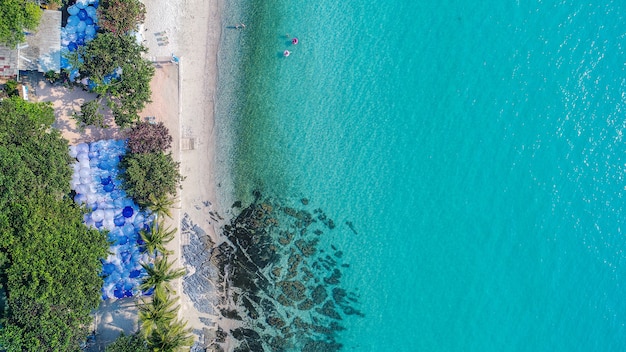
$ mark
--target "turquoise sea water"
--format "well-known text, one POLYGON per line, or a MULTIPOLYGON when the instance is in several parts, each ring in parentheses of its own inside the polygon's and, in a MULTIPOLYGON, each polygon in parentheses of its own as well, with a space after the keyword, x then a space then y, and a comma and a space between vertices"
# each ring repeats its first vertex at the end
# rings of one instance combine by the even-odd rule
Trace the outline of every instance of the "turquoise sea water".
POLYGON ((271 0, 226 3, 224 25, 246 22, 246 30, 225 29, 221 37, 218 115, 221 173, 233 173, 232 183, 224 179, 222 192, 244 200, 254 190, 295 202, 305 196, 340 224, 327 240, 343 250, 350 269, 345 272, 345 285, 357 291, 365 318, 350 318, 344 322, 348 329, 339 335, 346 351, 622 351, 626 345, 626 239, 620 227, 624 226, 624 144, 626 91, 626 3, 615 1, 459 1, 271 0), (289 42, 294 35, 301 41, 294 47, 289 42), (292 52, 287 59, 281 55, 286 48, 292 52), (353 222, 357 235, 344 222, 353 222))

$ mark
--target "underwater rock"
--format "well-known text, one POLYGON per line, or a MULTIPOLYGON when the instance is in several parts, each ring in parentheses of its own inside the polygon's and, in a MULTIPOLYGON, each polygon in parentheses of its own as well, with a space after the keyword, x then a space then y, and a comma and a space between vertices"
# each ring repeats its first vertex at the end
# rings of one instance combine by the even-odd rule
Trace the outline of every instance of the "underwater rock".
POLYGON ((314 307, 314 303, 311 299, 307 299, 298 304, 297 308, 300 310, 309 310, 313 308, 314 307))
POLYGON ((332 289, 332 293, 333 299, 336 303, 340 305, 345 304, 345 299, 347 295, 346 291, 343 289, 335 287, 335 288, 332 289))
POLYGON ((293 208, 288 207, 284 207, 283 210, 284 213, 292 217, 296 217, 297 215, 297 211, 293 208))
POLYGON ((328 296, 328 295, 323 285, 319 285, 313 289, 312 294, 312 299, 314 303, 314 304, 318 305, 325 301, 328 296))
POLYGON ((276 352, 281 352, 290 350, 290 345, 287 338, 278 336, 275 336, 270 338, 269 346, 271 351, 276 352))
POLYGON ((274 267, 272 270, 272 275, 273 273, 274 277, 280 277, 282 269, 281 267, 274 267))
POLYGON ((260 192, 255 194, 256 201, 248 206, 237 207, 238 214, 223 228, 223 234, 228 240, 206 252, 210 257, 209 263, 217 265, 219 275, 215 287, 224 294, 222 307, 227 307, 234 302, 238 307, 237 311, 225 309, 221 314, 241 318, 244 327, 231 332, 240 342, 234 351, 301 351, 307 349, 322 348, 318 351, 332 351, 340 348, 335 339, 335 334, 344 328, 338 324, 346 314, 359 312, 352 306, 351 293, 341 286, 342 252, 333 246, 333 252, 324 253, 323 248, 318 248, 324 228, 334 228, 334 223, 319 208, 311 212, 293 207, 284 206, 272 199, 262 199, 260 192), (258 346, 247 346, 250 339, 257 339, 258 346), (253 337, 247 330, 256 331, 259 336, 253 337))
POLYGON ((292 302, 283 294, 281 294, 277 297, 277 301, 282 305, 286 307, 291 307, 293 306, 293 302, 292 302))
POLYGON ((343 306, 342 309, 343 313, 347 315, 355 315, 363 317, 365 316, 363 313, 350 306, 343 306))
POLYGON ((307 342, 303 348, 301 352, 317 352, 319 351, 332 352, 341 350, 342 346, 341 344, 334 342, 316 341, 310 340, 312 341, 307 342))
POLYGON ((269 316, 271 317, 267 317, 266 320, 267 324, 275 328, 277 328, 279 329, 285 326, 285 324, 286 324, 284 320, 278 317, 274 316, 269 316))
POLYGON ((240 201, 235 201, 231 207, 232 208, 241 208, 242 206, 242 202, 240 201))
POLYGON ((357 231, 356 231, 353 223, 349 221, 345 221, 347 222, 345 223, 349 228, 355 235, 358 235, 357 231))
POLYGON ((277 282, 277 286, 281 288, 282 291, 290 300, 298 302, 306 298, 305 293, 306 287, 299 281, 283 281, 278 283, 277 282))
POLYGON ((249 339, 257 339, 257 341, 260 337, 259 334, 255 331, 250 329, 242 328, 237 328, 232 330, 231 329, 231 333, 234 338, 238 340, 249 339))
POLYGON ((330 277, 326 278, 324 278, 324 282, 327 284, 331 285, 335 285, 339 283, 339 279, 341 278, 341 273, 338 269, 334 269, 332 274, 330 277))
POLYGON ((321 307, 323 308, 317 308, 316 310, 317 312, 333 319, 340 320, 342 319, 338 312, 335 310, 335 306, 333 302, 329 300, 321 307))
POLYGON ((216 337, 216 341, 221 343, 225 342, 226 338, 229 335, 219 326, 218 326, 216 331, 215 332, 216 337))
POLYGON ((310 241, 307 241, 300 239, 295 242, 296 247, 300 250, 305 257, 309 257, 315 254, 316 252, 316 246, 319 241, 318 239, 314 239, 310 241))
POLYGON ((234 338, 240 341, 244 341, 245 343, 236 348, 234 351, 264 351, 263 347, 261 343, 261 336, 255 331, 251 329, 241 328, 237 328, 230 331, 234 338))
POLYGON ((223 309, 220 309, 220 313, 225 317, 230 319, 239 320, 243 320, 236 310, 230 310, 225 308, 221 308, 223 309))
POLYGON ((255 319, 259 318, 259 314, 257 311, 254 307, 253 303, 251 302, 249 298, 244 296, 242 299, 242 303, 245 308, 246 308, 247 314, 250 318, 255 319))

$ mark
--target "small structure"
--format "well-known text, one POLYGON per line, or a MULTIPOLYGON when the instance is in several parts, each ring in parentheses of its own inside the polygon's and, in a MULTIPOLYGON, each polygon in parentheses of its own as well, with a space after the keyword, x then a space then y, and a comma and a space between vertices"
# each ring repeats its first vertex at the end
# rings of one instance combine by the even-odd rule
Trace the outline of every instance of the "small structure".
POLYGON ((61 28, 62 14, 60 11, 48 10, 44 10, 41 17, 39 26, 36 32, 26 34, 26 42, 18 45, 16 48, 0 47, 0 77, 8 78, 18 76, 18 70, 27 71, 38 71, 44 73, 51 70, 57 73, 60 73, 61 63, 61 28))

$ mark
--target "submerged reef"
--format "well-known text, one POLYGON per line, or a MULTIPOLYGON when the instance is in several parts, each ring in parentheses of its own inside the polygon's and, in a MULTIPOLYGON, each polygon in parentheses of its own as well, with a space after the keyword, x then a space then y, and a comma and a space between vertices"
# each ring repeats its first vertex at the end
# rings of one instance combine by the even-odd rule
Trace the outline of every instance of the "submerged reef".
POLYGON ((220 314, 225 318, 240 321, 239 327, 228 332, 239 344, 234 351, 339 351, 342 346, 337 341, 337 333, 345 329, 342 323, 347 316, 364 316, 358 309, 358 296, 341 285, 342 273, 350 266, 342 262, 343 253, 334 246, 326 250, 318 245, 327 231, 333 231, 336 225, 321 209, 307 210, 308 199, 301 199, 302 209, 284 206, 279 202, 269 198, 263 199, 257 192, 256 201, 244 208, 240 201, 232 206, 241 212, 223 227, 224 242, 211 249, 210 261, 217 269, 216 289, 221 295, 220 314))

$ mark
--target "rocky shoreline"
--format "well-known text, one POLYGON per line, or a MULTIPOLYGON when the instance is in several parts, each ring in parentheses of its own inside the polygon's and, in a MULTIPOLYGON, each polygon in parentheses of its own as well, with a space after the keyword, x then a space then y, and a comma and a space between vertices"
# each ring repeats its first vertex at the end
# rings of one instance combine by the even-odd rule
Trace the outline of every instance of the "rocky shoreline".
MULTIPOLYGON (((317 247, 326 232, 335 230, 336 225, 321 209, 307 210, 308 200, 301 199, 302 207, 297 208, 284 206, 279 202, 256 193, 254 203, 244 207, 237 201, 233 206, 234 217, 222 226, 221 243, 215 244, 203 230, 186 216, 181 220, 181 230, 190 237, 189 245, 182 246, 185 265, 196 269, 184 279, 183 288, 199 311, 237 322, 228 332, 216 325, 211 333, 205 331, 199 336, 204 336, 194 350, 220 351, 226 338, 237 342, 234 351, 339 351, 342 346, 337 340, 337 334, 345 329, 343 322, 348 316, 364 316, 358 309, 358 297, 341 285, 342 272, 350 267, 342 261, 343 253, 333 245, 330 250, 317 247)), ((213 221, 223 220, 218 214, 214 214, 213 221)), ((355 233, 353 226, 349 223, 348 228, 355 233)))

